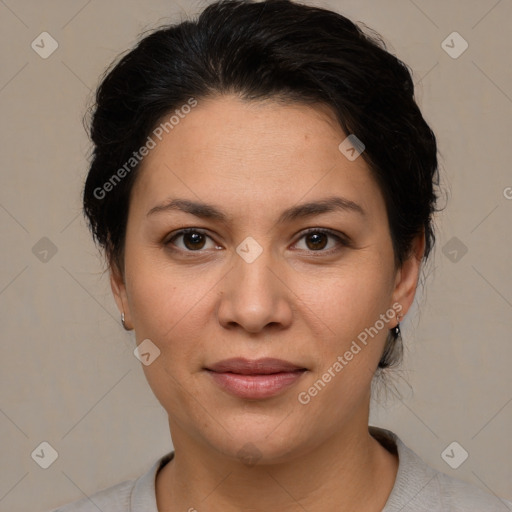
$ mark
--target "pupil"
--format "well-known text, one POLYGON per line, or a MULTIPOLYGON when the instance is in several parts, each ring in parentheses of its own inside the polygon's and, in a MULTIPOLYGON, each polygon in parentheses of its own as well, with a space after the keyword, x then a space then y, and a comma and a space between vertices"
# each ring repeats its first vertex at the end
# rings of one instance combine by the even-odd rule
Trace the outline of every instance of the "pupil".
POLYGON ((326 245, 326 235, 322 233, 317 233, 313 234, 309 234, 309 240, 313 242, 311 245, 314 246, 309 248, 312 249, 321 249, 325 247, 326 245))
POLYGON ((203 235, 199 233, 186 233, 184 236, 184 241, 187 248, 197 249, 202 247, 202 245, 204 245, 203 235), (187 242, 191 242, 190 244, 187 242))

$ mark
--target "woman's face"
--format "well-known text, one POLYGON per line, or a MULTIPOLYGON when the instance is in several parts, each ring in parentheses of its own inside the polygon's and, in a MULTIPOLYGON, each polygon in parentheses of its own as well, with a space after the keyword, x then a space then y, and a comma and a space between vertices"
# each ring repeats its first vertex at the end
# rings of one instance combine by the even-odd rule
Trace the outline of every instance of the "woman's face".
MULTIPOLYGON (((127 325, 134 327, 138 344, 145 340, 143 369, 154 393, 168 413, 174 444, 192 442, 233 457, 250 456, 278 461, 309 451, 326 439, 366 428, 371 380, 382 353, 388 331, 397 324, 395 313, 405 314, 414 297, 420 259, 413 257, 396 271, 384 200, 362 157, 351 160, 338 147, 346 137, 325 107, 242 101, 230 95, 203 101, 162 137, 145 158, 132 193, 126 234, 124 280, 114 271, 111 282, 120 309, 124 310, 127 325), (291 366, 265 363, 262 358, 280 359, 291 366), (244 358, 224 365, 218 363, 234 358, 244 358)), ((416 254, 422 255, 422 238, 416 254)))

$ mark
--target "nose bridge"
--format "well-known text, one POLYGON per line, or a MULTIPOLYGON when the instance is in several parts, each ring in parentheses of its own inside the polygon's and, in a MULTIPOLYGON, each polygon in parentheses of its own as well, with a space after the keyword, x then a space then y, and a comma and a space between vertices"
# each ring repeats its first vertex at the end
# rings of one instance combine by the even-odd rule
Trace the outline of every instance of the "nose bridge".
MULTIPOLYGON (((264 284, 271 284, 265 282, 270 280, 273 275, 270 269, 273 265, 271 251, 268 246, 264 248, 251 239, 241 243, 237 248, 237 252, 239 259, 235 266, 236 271, 243 282, 250 287, 260 287, 264 284)), ((264 289, 268 289, 265 285, 264 289)))
POLYGON ((275 292, 274 274, 271 270, 275 263, 269 244, 263 245, 259 243, 252 237, 247 237, 236 248, 237 257, 235 263, 233 271, 235 275, 234 285, 236 289, 237 294, 241 300, 249 300, 255 303, 263 303, 272 300, 275 292))
POLYGON ((246 329, 254 332, 259 330, 269 323, 287 323, 290 318, 290 309, 287 303, 286 291, 275 275, 279 275, 278 262, 273 256, 271 248, 267 245, 261 244, 252 237, 248 237, 237 246, 234 258, 234 264, 223 283, 222 303, 219 309, 219 320, 225 324, 238 324, 246 329))

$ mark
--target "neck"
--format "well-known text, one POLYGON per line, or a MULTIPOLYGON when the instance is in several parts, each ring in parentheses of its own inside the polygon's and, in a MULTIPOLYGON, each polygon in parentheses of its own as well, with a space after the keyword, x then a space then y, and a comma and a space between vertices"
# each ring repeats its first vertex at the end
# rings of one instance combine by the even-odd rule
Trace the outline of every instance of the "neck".
POLYGON ((210 511, 237 512, 245 510, 265 512, 291 512, 306 510, 310 512, 335 510, 340 511, 381 512, 394 485, 399 459, 384 448, 368 433, 367 421, 365 425, 342 429, 329 439, 293 459, 281 463, 249 466, 225 457, 214 450, 199 446, 174 424, 171 430, 175 446, 175 457, 157 475, 156 487, 159 512, 190 511, 206 512, 210 511))

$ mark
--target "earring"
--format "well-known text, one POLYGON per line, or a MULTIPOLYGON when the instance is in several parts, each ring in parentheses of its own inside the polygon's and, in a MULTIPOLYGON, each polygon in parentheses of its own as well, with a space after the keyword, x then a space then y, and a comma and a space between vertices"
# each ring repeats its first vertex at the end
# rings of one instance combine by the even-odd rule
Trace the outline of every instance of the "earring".
POLYGON ((394 329, 394 332, 396 336, 401 336, 400 324, 400 320, 402 317, 401 315, 397 315, 397 318, 398 322, 394 329))
POLYGON ((125 316, 124 312, 122 312, 121 317, 121 321, 124 329, 128 331, 132 330, 126 326, 125 321, 125 316))

